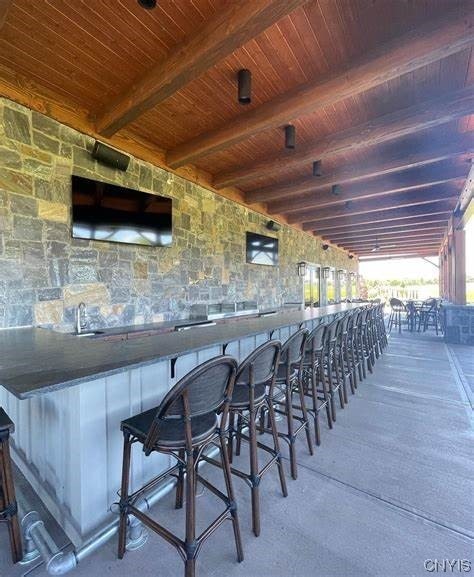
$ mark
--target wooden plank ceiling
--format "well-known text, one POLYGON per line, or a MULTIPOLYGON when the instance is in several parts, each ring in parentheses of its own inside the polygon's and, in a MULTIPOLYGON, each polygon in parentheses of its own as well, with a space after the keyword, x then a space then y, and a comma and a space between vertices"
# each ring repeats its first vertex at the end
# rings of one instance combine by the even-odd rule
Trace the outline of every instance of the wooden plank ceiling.
POLYGON ((473 0, 159 0, 154 10, 144 10, 137 0, 105 0, 98 2, 55 0, 2 0, 0 14, 0 93, 14 99, 111 144, 193 180, 280 220, 319 236, 357 256, 401 254, 435 255, 470 168, 473 147, 474 109, 473 0), (252 72, 252 103, 238 104, 236 84, 237 72, 244 67, 252 72), (296 127, 296 149, 290 150, 284 147, 284 128, 288 123, 296 127), (313 161, 321 161, 321 176, 313 176, 313 161))

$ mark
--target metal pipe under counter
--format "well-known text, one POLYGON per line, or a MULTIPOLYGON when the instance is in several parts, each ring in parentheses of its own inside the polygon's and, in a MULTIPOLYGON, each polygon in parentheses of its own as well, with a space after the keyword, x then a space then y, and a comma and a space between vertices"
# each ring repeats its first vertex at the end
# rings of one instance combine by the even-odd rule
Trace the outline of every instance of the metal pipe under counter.
MULTIPOLYGON (((270 311, 271 316, 246 318, 235 321, 207 324, 204 329, 175 331, 148 337, 115 342, 107 342, 39 329, 16 329, 0 332, 0 405, 6 406, 17 427, 12 450, 14 461, 78 551, 87 546, 92 536, 101 535, 115 518, 109 507, 116 501, 120 480, 122 453, 121 421, 136 413, 156 407, 167 392, 178 380, 202 362, 225 352, 240 361, 271 336, 284 342, 302 324, 310 329, 325 320, 329 320, 358 305, 336 305, 305 311, 270 311)), ((134 450, 132 475, 138 484, 143 484, 170 465, 168 456, 155 454, 145 458, 142 451, 134 450)))

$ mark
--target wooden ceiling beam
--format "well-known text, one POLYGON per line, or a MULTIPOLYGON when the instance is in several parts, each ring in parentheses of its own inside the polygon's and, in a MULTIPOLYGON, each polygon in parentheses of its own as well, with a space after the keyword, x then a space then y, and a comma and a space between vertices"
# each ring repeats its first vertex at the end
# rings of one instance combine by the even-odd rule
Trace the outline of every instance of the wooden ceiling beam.
POLYGON ((345 243, 337 245, 347 251, 359 251, 365 248, 371 248, 377 244, 384 248, 396 246, 397 247, 409 245, 420 245, 441 243, 443 236, 442 234, 428 237, 414 238, 409 238, 397 237, 389 239, 376 239, 362 243, 357 243, 349 244, 345 243))
POLYGON ((314 193, 308 193, 300 197, 276 201, 268 204, 268 212, 289 215, 290 220, 293 212, 296 215, 307 209, 315 210, 323 207, 340 205, 350 201, 381 198, 401 192, 439 185, 458 180, 465 180, 468 170, 468 164, 460 166, 441 167, 435 170, 416 169, 400 176, 391 176, 380 178, 369 183, 340 186, 338 194, 334 194, 331 189, 314 193))
POLYGON ((387 210, 432 203, 438 201, 452 200, 455 201, 459 198, 459 192, 462 186, 461 180, 457 188, 453 183, 433 186, 427 188, 390 195, 380 198, 349 201, 348 204, 324 207, 319 209, 302 211, 297 213, 291 214, 288 218, 288 223, 302 223, 310 221, 322 221, 336 219, 342 217, 349 217, 360 214, 376 212, 380 212, 387 210))
POLYGON ((297 8, 305 4, 307 0, 234 0, 224 6, 215 17, 173 49, 165 61, 158 64, 142 77, 136 80, 132 86, 98 114, 96 122, 96 129, 99 134, 109 137, 147 111, 162 102, 240 47, 260 34, 272 25, 297 8))
POLYGON ((392 229, 407 229, 410 227, 421 227, 432 224, 446 226, 451 213, 447 212, 444 214, 430 214, 398 220, 392 223, 388 222, 370 224, 366 224, 343 225, 339 227, 330 226, 326 227, 322 226, 318 228, 318 233, 324 236, 345 234, 352 233, 358 234, 367 232, 391 230, 392 229))
POLYGON ((415 251, 405 251, 393 252, 385 254, 385 255, 377 253, 369 253, 358 255, 360 263, 365 262, 373 262, 385 260, 400 259, 416 258, 425 257, 437 257, 439 252, 438 246, 431 248, 415 251), (372 255, 380 255, 378 256, 374 256, 372 259, 372 255))
MULTIPOLYGON (((396 250, 409 250, 410 248, 422 250, 423 249, 433 247, 437 247, 441 246, 441 240, 432 240, 434 241, 418 242, 410 242, 402 243, 401 242, 399 246, 395 246, 395 244, 388 244, 384 245, 380 244, 380 247, 377 252, 381 251, 386 252, 396 250)), ((358 249, 355 248, 350 251, 359 254, 376 252, 372 250, 374 246, 370 246, 365 248, 362 247, 358 249)))
POLYGON ((442 238, 444 234, 444 229, 440 229, 430 233, 415 233, 411 234, 405 233, 396 233, 389 236, 377 235, 362 238, 356 237, 345 239, 339 239, 331 241, 339 246, 346 248, 347 247, 360 246, 372 243, 376 241, 380 243, 390 242, 404 240, 413 240, 422 241, 427 239, 442 238))
POLYGON ((463 50, 474 44, 474 30, 472 26, 473 17, 468 9, 463 8, 452 12, 412 30, 399 38, 381 45, 375 50, 348 64, 344 69, 328 75, 316 82, 303 84, 295 89, 239 116, 222 127, 199 136, 174 148, 168 153, 167 162, 174 168, 193 162, 206 155, 213 154, 265 130, 283 125, 290 121, 364 92, 390 80, 463 50))
POLYGON ((327 237, 327 240, 338 243, 346 241, 356 240, 360 239, 390 236, 398 234, 402 234, 408 236, 415 236, 428 235, 434 233, 445 231, 446 224, 443 222, 437 226, 428 224, 427 226, 421 225, 416 226, 397 227, 386 230, 382 228, 368 232, 363 228, 359 232, 353 231, 335 234, 327 237))
POLYGON ((331 172, 320 177, 313 176, 245 192, 245 196, 247 203, 268 202, 274 200, 296 196, 302 193, 319 191, 335 184, 345 184, 404 171, 414 168, 434 164, 445 160, 463 156, 474 156, 474 146, 472 138, 457 139, 451 141, 438 143, 409 154, 394 159, 384 160, 378 160, 361 166, 345 163, 331 172))
POLYGON ((265 159, 249 166, 245 166, 216 175, 213 182, 215 187, 219 189, 229 186, 242 185, 267 175, 274 176, 288 169, 310 164, 314 161, 341 154, 347 154, 360 149, 385 143, 453 121, 474 112, 474 86, 468 86, 444 95, 373 119, 365 123, 340 132, 331 134, 315 143, 297 150, 295 155, 284 151, 270 159, 265 159))
POLYGON ((437 243, 433 244, 430 244, 415 246, 402 247, 398 248, 394 247, 389 247, 386 249, 381 248, 381 249, 377 251, 373 251, 372 249, 355 252, 359 256, 369 256, 375 254, 379 255, 384 254, 395 254, 414 253, 418 253, 432 251, 434 255, 438 253, 441 243, 437 243))
POLYGON ((418 206, 397 208, 376 213, 362 214, 357 215, 340 217, 331 221, 315 221, 307 222, 303 224, 303 230, 316 232, 319 236, 332 228, 350 227, 356 225, 372 225, 378 223, 416 218, 420 216, 432 215, 437 215, 441 214, 445 217, 450 215, 455 205, 455 201, 451 200, 447 200, 418 206))

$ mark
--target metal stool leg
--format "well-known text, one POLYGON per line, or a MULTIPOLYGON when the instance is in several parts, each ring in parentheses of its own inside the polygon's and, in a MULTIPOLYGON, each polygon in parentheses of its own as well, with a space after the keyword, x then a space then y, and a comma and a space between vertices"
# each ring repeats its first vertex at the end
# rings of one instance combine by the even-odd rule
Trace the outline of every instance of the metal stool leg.
POLYGON ((17 506, 15 495, 9 447, 9 437, 10 431, 8 430, 0 430, 0 520, 7 523, 8 527, 12 558, 13 564, 18 562, 23 558, 21 535, 18 519, 17 506))

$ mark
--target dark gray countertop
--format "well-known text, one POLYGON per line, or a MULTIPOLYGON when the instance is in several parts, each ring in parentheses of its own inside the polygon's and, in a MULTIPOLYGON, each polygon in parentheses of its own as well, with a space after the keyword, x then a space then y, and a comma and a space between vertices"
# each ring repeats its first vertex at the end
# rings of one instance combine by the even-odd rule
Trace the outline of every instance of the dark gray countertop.
POLYGON ((274 316, 245 318, 199 329, 140 337, 129 340, 115 342, 54 332, 46 329, 36 328, 7 329, 0 332, 0 384, 18 398, 24 399, 97 378, 119 373, 123 370, 150 364, 159 360, 172 359, 184 354, 216 345, 220 345, 247 337, 359 307, 361 303, 333 305, 300 311, 281 311, 274 316))

